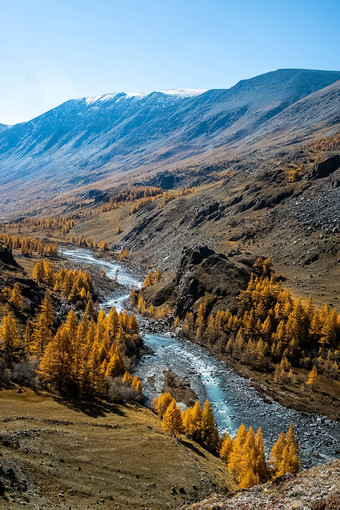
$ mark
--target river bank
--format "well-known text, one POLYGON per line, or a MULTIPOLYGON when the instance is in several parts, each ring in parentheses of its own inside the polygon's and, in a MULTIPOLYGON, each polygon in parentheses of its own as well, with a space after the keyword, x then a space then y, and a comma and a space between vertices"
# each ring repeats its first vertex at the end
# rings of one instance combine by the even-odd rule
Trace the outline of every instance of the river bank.
MULTIPOLYGON (((340 427, 338 423, 326 417, 287 408, 268 398, 264 399, 259 396, 251 381, 239 375, 223 361, 216 358, 203 347, 175 336, 168 328, 161 334, 157 332, 150 333, 147 329, 156 327, 146 319, 138 316, 148 353, 137 363, 135 373, 141 378, 147 402, 159 395, 164 387, 164 371, 170 370, 180 378, 188 380, 191 388, 197 395, 202 404, 207 397, 213 409, 220 430, 234 434, 242 422, 254 428, 262 427, 266 444, 270 447, 282 429, 287 430, 291 420, 295 424, 301 449, 301 456, 303 468, 333 460, 340 452, 340 427)), ((101 304, 107 310, 112 306, 122 310, 128 301, 131 287, 139 288, 143 282, 140 274, 131 271, 120 262, 97 258, 87 249, 64 250, 64 256, 79 264, 92 264, 105 270, 108 277, 114 277, 118 268, 119 293, 108 296, 101 304)))

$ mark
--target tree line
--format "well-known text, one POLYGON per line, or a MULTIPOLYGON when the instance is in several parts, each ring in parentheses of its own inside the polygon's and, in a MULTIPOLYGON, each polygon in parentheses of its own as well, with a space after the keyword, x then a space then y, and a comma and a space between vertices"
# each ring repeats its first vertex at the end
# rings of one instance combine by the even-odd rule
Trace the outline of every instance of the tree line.
MULTIPOLYGON (((292 366, 310 369, 317 365, 319 372, 334 378, 340 377, 338 363, 340 352, 340 317, 335 309, 326 305, 317 311, 311 295, 304 306, 301 299, 293 299, 288 289, 283 287, 281 282, 273 276, 271 259, 259 259, 254 268, 262 273, 256 276, 252 273, 247 289, 240 294, 238 312, 233 314, 230 310, 219 310, 215 312, 209 312, 209 307, 213 301, 213 296, 206 296, 202 301, 196 313, 188 312, 182 324, 183 332, 187 337, 209 345, 213 348, 261 371, 276 370, 276 374, 289 373, 292 366)), ((181 325, 178 317, 175 322, 175 326, 181 325)))
POLYGON ((103 309, 98 313, 93 304, 92 300, 88 301, 82 320, 78 319, 72 308, 65 321, 57 327, 57 322, 49 290, 47 290, 37 315, 33 321, 27 321, 24 335, 20 334, 16 320, 11 313, 3 317, 0 328, 0 366, 4 369, 10 370, 18 364, 32 363, 37 366, 36 373, 41 383, 51 389, 72 394, 102 397, 107 395, 110 385, 116 378, 120 378, 123 385, 132 389, 136 396, 141 395, 142 389, 139 379, 131 377, 128 371, 132 360, 137 356, 142 346, 142 341, 139 336, 138 324, 134 315, 126 311, 118 313, 113 307, 107 315, 103 309))
POLYGON ((52 257, 58 257, 58 244, 54 243, 46 242, 40 239, 36 239, 28 236, 24 237, 1 233, 0 236, 0 241, 2 241, 8 246, 13 249, 20 250, 23 255, 29 256, 35 253, 39 256, 52 257))
POLYGON ((49 260, 38 259, 34 265, 32 275, 33 279, 39 283, 42 283, 52 288, 55 292, 59 292, 70 301, 73 303, 80 301, 84 304, 92 298, 94 290, 92 280, 90 274, 86 271, 75 269, 71 270, 61 269, 55 272, 49 260))
POLYGON ((222 460, 227 464, 229 472, 234 476, 240 487, 247 488, 274 479, 287 473, 296 473, 300 470, 299 449, 295 434, 294 426, 291 422, 289 429, 286 434, 282 431, 272 448, 268 459, 265 453, 265 445, 260 427, 255 434, 251 426, 248 430, 242 422, 234 439, 226 433, 220 438, 210 403, 206 400, 202 409, 198 401, 195 402, 194 406, 182 411, 170 393, 166 392, 154 400, 152 404, 154 410, 159 416, 162 421, 162 427, 172 435, 183 434, 200 444, 215 455, 219 455, 222 460))

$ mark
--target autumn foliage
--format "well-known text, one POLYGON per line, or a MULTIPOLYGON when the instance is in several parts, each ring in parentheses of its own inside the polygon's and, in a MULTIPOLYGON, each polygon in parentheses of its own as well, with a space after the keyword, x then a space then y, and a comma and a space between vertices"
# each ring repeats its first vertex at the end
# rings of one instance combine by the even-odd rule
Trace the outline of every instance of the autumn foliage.
POLYGON ((72 302, 76 302, 79 300, 86 302, 93 296, 93 286, 91 277, 87 271, 62 269, 56 272, 53 270, 52 266, 48 260, 38 259, 34 266, 32 274, 33 279, 50 287, 56 292, 60 292, 64 296, 72 302))
POLYGON ((198 401, 194 405, 181 412, 180 408, 169 392, 161 394, 151 405, 162 421, 162 427, 172 435, 183 434, 200 444, 213 453, 218 455, 227 465, 230 472, 242 488, 247 488, 270 480, 287 473, 295 473, 299 471, 300 465, 298 454, 298 447, 292 422, 287 433, 281 432, 271 451, 270 457, 266 458, 264 441, 260 427, 255 434, 251 426, 247 429, 242 423, 234 439, 227 433, 220 439, 213 412, 207 399, 202 409, 198 401))
POLYGON ((294 300, 289 291, 272 275, 272 265, 270 259, 264 260, 259 259, 255 266, 257 276, 252 273, 247 289, 241 292, 239 299, 240 304, 237 315, 229 310, 219 310, 214 313, 209 312, 211 296, 202 301, 196 314, 188 311, 182 326, 185 335, 207 344, 236 359, 261 371, 276 370, 276 378, 294 377, 292 367, 312 368, 316 364, 319 372, 334 378, 339 377, 338 361, 340 350, 340 318, 335 309, 326 305, 320 310, 316 310, 311 296, 304 305, 301 299, 294 300))
POLYGON ((58 245, 54 243, 45 242, 40 239, 35 239, 31 237, 26 237, 18 236, 7 234, 0 234, 0 241, 1 241, 13 249, 20 250, 23 255, 31 255, 35 253, 39 256, 50 257, 54 257, 58 256, 58 245))

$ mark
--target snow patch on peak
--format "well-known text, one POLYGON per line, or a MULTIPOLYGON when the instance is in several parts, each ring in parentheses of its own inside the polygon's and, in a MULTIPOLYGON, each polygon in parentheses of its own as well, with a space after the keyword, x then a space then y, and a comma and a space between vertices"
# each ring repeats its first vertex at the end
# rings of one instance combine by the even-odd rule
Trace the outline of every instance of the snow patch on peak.
POLYGON ((90 97, 86 97, 85 100, 86 104, 88 104, 88 105, 93 103, 97 101, 100 97, 101 96, 94 96, 90 97))
POLYGON ((121 99, 126 99, 124 98, 133 99, 139 99, 146 96, 148 94, 142 93, 132 93, 119 92, 115 93, 110 93, 99 96, 86 97, 85 100, 86 104, 90 105, 91 104, 98 102, 106 102, 116 98, 121 99))
MULTIPOLYGON (((149 95, 157 93, 157 92, 145 93, 132 93, 119 92, 115 93, 110 93, 99 96, 86 97, 85 101, 87 105, 90 105, 97 102, 104 102, 109 101, 115 98, 120 99, 125 99, 138 100, 144 98, 149 95)), ((174 89, 159 91, 158 94, 169 96, 176 96, 181 98, 190 97, 196 96, 206 92, 207 89, 188 89, 181 88, 177 89, 174 89)))
POLYGON ((172 89, 161 91, 162 94, 171 95, 175 95, 183 97, 187 97, 196 96, 201 94, 207 91, 207 89, 190 89, 180 88, 178 89, 172 89))

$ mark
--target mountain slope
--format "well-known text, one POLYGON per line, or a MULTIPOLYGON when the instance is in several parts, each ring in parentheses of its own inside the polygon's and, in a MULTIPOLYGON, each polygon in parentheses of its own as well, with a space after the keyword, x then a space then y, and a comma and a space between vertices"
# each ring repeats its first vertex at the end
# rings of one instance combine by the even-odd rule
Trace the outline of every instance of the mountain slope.
MULTIPOLYGON (((202 93, 175 91, 135 95, 122 93, 105 95, 99 98, 86 98, 69 101, 29 122, 16 125, 0 133, 0 184, 3 196, 19 196, 29 191, 26 201, 39 196, 43 199, 58 192, 111 177, 120 173, 138 169, 149 170, 204 153, 209 150, 220 147, 224 149, 231 144, 235 147, 241 146, 246 137, 270 131, 273 119, 286 119, 284 129, 288 130, 299 121, 301 127, 311 128, 309 117, 302 123, 300 117, 291 113, 285 117, 283 113, 303 99, 307 101, 310 96, 340 79, 340 72, 291 69, 283 69, 240 82, 229 90, 210 90, 202 93), (33 185, 39 189, 39 193, 31 193, 33 185)), ((314 109, 323 114, 325 96, 320 103, 315 103, 314 109)), ((333 98, 331 108, 334 113, 333 118, 337 118, 338 104, 333 98)))
POLYGON ((130 510, 148 508, 158 510, 178 508, 182 504, 205 498, 214 490, 224 492, 229 489, 233 490, 235 485, 222 461, 191 441, 181 441, 166 434, 162 428, 159 418, 146 408, 130 405, 106 405, 94 404, 82 407, 81 402, 65 405, 58 399, 42 393, 29 390, 19 393, 14 390, 2 390, 0 397, 0 442, 1 446, 0 469, 0 487, 6 493, 0 493, 0 507, 9 509, 32 508, 63 508, 82 509, 99 508, 130 510))
POLYGON ((309 133, 322 128, 335 126, 340 124, 340 80, 296 102, 273 117, 245 140, 248 142, 264 135, 273 133, 277 136, 284 132, 291 137, 302 131, 309 133))
POLYGON ((339 481, 340 469, 340 461, 335 461, 322 466, 315 467, 307 471, 303 471, 296 475, 287 475, 279 478, 274 482, 254 487, 250 489, 239 492, 233 497, 215 495, 206 500, 188 507, 192 510, 243 510, 255 508, 263 510, 292 510, 296 509, 313 510, 340 510, 340 485, 339 481))

